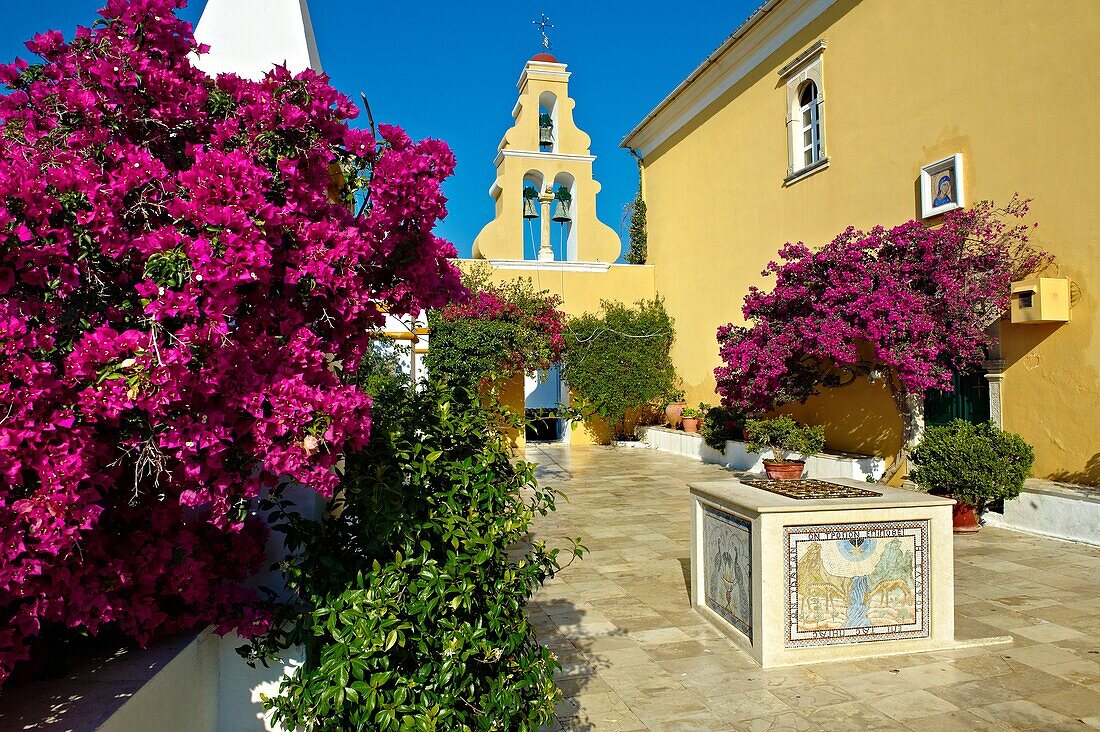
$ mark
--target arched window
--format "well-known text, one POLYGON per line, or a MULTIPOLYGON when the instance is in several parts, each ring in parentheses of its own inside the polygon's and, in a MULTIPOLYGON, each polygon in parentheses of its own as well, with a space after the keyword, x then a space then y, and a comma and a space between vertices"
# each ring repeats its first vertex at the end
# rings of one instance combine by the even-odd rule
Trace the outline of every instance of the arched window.
POLYGON ((826 45, 826 39, 820 39, 780 70, 780 76, 785 80, 786 92, 786 127, 788 151, 788 167, 784 185, 789 185, 807 176, 825 169, 829 163, 827 144, 824 96, 823 56, 826 45))
POLYGON ((810 79, 802 86, 799 96, 799 118, 801 126, 801 145, 802 151, 801 167, 806 167, 818 162, 822 157, 821 99, 817 85, 810 79))

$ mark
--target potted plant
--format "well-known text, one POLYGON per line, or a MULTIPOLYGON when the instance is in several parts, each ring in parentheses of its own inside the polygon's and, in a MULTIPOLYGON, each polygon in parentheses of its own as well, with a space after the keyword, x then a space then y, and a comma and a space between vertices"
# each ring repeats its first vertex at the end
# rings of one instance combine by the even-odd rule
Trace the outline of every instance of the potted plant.
POLYGON ((700 430, 706 444, 724 454, 727 440, 741 440, 745 438, 743 426, 747 416, 742 410, 718 406, 709 408, 706 412, 700 430))
POLYGON ((683 428, 686 433, 697 433, 703 418, 703 412, 696 408, 686 407, 681 413, 683 428))
POLYGON ((669 401, 665 408, 665 414, 667 422, 670 428, 675 429, 681 425, 682 417, 682 412, 687 406, 685 399, 685 394, 683 390, 674 390, 669 396, 669 401))
POLYGON ((908 476, 923 489, 936 494, 954 498, 953 521, 955 533, 974 533, 980 529, 980 515, 989 503, 996 500, 1017 498, 1030 472, 1034 458, 1033 449, 1018 435, 1004 431, 989 422, 976 424, 957 419, 945 425, 928 427, 921 442, 911 453, 911 460, 916 466, 908 476))
POLYGON ((825 440, 823 427, 802 425, 786 414, 772 419, 749 419, 745 426, 749 451, 770 454, 772 458, 764 460, 765 470, 769 478, 774 480, 797 479, 802 477, 805 467, 805 460, 789 458, 795 454, 805 456, 821 451, 824 447, 825 440))

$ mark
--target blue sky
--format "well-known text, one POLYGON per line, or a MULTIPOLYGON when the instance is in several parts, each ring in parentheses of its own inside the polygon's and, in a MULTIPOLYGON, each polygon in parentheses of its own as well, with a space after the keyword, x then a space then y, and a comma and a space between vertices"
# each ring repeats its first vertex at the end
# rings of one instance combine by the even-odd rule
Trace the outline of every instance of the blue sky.
MULTIPOLYGON (((400 124, 415 137, 438 137, 450 143, 459 159, 456 174, 447 185, 451 213, 438 232, 455 243, 461 256, 469 256, 474 237, 492 215, 492 203, 487 192, 494 176, 492 162, 516 99, 515 84, 525 61, 541 49, 532 19, 545 12, 556 26, 551 32, 554 54, 569 66, 576 123, 591 136, 597 178, 604 186, 598 198, 599 218, 618 230, 623 206, 633 198, 637 184, 637 167, 628 152, 617 147, 621 138, 705 58, 759 4, 759 0, 698 0, 683 4, 645 0, 618 2, 571 0, 466 3, 410 0, 386 3, 309 0, 323 66, 336 87, 356 98, 360 90, 367 92, 376 120, 400 124)), ((28 54, 21 43, 38 31, 57 28, 69 36, 77 24, 90 24, 103 0, 50 0, 8 3, 0 30, 0 57, 5 61, 28 54)), ((196 22, 207 0, 192 0, 183 17, 196 22)))

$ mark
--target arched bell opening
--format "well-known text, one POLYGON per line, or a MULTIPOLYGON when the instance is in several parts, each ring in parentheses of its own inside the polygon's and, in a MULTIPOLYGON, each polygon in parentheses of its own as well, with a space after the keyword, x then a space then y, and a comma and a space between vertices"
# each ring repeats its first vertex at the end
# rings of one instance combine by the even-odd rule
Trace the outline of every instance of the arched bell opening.
POLYGON ((540 152, 558 153, 558 110, 557 97, 551 92, 547 91, 541 93, 539 97, 538 135, 540 152))
POLYGON ((551 209, 552 240, 556 259, 567 261, 576 261, 578 257, 577 248, 577 212, 576 179, 570 173, 562 172, 555 176, 553 187, 554 198, 551 209))
POLYGON ((541 172, 532 170, 524 174, 522 190, 522 202, 523 254, 525 260, 536 260, 541 244, 541 205, 539 198, 544 186, 544 177, 541 172))

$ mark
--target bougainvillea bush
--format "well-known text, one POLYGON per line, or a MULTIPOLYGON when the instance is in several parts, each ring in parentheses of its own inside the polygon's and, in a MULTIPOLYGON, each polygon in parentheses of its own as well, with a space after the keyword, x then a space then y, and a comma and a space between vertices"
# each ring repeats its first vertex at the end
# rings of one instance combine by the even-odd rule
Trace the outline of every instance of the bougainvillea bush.
POLYGON ((915 445, 923 425, 922 400, 926 389, 950 390, 952 373, 980 364, 992 339, 988 329, 1009 306, 1010 283, 1044 267, 1050 258, 1029 244, 1030 227, 1018 222, 1028 211, 1027 202, 1015 198, 1002 209, 989 202, 948 213, 935 229, 913 220, 891 229, 877 227, 865 233, 850 227, 821 249, 813 250, 801 243, 788 244, 779 251, 782 262, 771 262, 762 275, 776 278, 771 292, 752 287, 742 310, 750 326, 725 325, 717 331, 723 365, 714 370, 720 393, 726 406, 762 411, 818 394, 821 386, 840 386, 861 375, 886 382, 905 425, 904 443, 886 479, 900 468, 904 451, 915 445))
POLYGON ((189 25, 174 16, 184 0, 109 0, 93 28, 80 28, 68 43, 58 31, 42 34, 27 45, 42 63, 19 60, 0 69, 0 234, 0 682, 27 655, 36 636, 60 627, 92 633, 111 626, 142 643, 161 633, 216 620, 247 635, 266 629, 265 617, 239 583, 261 564, 264 528, 248 517, 248 501, 279 482, 299 481, 328 497, 339 483, 333 469, 343 452, 364 448, 370 432, 370 398, 344 375, 343 365, 358 363, 381 320, 380 309, 403 314, 441 306, 464 291, 447 259, 455 250, 431 232, 446 210, 440 186, 455 164, 445 144, 431 140, 415 144, 398 128, 381 126, 377 133, 348 127, 357 110, 320 75, 276 70, 258 83, 228 75, 212 80, 193 67, 188 55, 199 51, 189 25))
POLYGON ((472 296, 428 313, 431 343, 425 363, 435 378, 466 387, 478 388, 492 382, 548 368, 560 361, 564 345, 565 315, 560 309, 561 298, 546 291, 536 290, 531 280, 522 278, 500 283, 489 282, 489 267, 477 267, 465 272, 463 282, 472 296))

